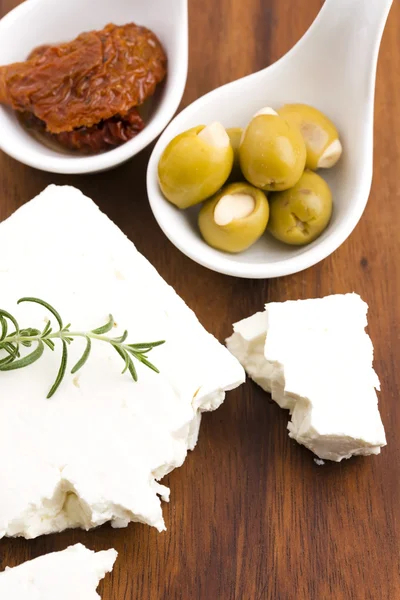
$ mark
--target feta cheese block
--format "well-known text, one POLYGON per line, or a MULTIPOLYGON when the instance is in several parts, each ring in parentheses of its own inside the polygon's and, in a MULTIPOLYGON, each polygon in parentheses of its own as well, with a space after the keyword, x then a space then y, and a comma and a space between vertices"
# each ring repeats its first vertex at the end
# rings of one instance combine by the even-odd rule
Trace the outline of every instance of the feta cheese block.
POLYGON ((77 544, 66 549, 66 550, 45 555, 24 563, 16 567, 7 569, 0 574, 0 599, 7 600, 97 600, 101 597, 96 592, 99 582, 107 573, 111 572, 118 553, 112 549, 96 553, 86 548, 82 544, 77 544))
POLYGON ((74 377, 69 372, 85 350, 85 339, 77 339, 69 345, 68 370, 60 388, 51 399, 45 399, 60 366, 61 346, 59 340, 53 353, 47 347, 41 359, 31 366, 16 371, 0 372, 0 536, 22 536, 29 538, 74 527, 89 529, 110 521, 114 527, 125 527, 132 521, 147 523, 161 531, 165 529, 160 498, 168 500, 169 490, 158 481, 184 462, 188 450, 196 446, 202 412, 216 410, 224 400, 225 392, 242 384, 246 373, 232 354, 201 326, 195 315, 120 230, 87 198, 74 188, 52 186, 0 224, 0 307, 16 316, 21 326, 43 329, 50 314, 41 306, 25 303, 17 305, 18 299, 25 296, 38 297, 53 305, 74 331, 91 330, 107 322, 109 314, 113 315, 116 328, 108 335, 119 336, 127 328, 129 344, 165 340, 165 345, 152 349, 149 359, 160 371, 160 375, 137 362, 138 382, 134 382, 128 373, 121 375, 124 363, 108 343, 94 341, 88 362, 74 377))
POLYGON ((313 299, 266 304, 265 310, 235 324, 233 334, 227 341, 227 347, 239 360, 251 378, 266 391, 271 393, 273 399, 282 407, 290 411, 289 436, 307 447, 320 458, 338 461, 356 455, 378 454, 386 442, 384 429, 379 412, 376 390, 379 390, 379 380, 373 368, 373 345, 366 331, 368 305, 356 294, 331 295, 321 299, 313 299))

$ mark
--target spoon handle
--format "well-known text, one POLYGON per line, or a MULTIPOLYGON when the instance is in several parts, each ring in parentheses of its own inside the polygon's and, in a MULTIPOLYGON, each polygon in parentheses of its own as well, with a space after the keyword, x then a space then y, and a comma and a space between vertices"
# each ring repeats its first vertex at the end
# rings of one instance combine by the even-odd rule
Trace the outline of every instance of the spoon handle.
POLYGON ((349 59, 351 57, 348 51, 353 51, 358 55, 367 53, 371 59, 377 59, 380 43, 385 25, 393 0, 325 0, 323 7, 312 25, 302 40, 303 44, 307 44, 309 50, 334 52, 337 60, 344 56, 344 51, 349 59))
POLYGON ((307 85, 315 88, 315 92, 317 96, 323 82, 325 96, 333 97, 338 110, 349 110, 349 104, 361 111, 365 109, 369 119, 372 114, 375 82, 377 61, 381 39, 385 25, 393 0, 325 0, 323 7, 314 22, 303 37, 285 57, 291 64, 290 72, 296 89, 307 81, 307 85))

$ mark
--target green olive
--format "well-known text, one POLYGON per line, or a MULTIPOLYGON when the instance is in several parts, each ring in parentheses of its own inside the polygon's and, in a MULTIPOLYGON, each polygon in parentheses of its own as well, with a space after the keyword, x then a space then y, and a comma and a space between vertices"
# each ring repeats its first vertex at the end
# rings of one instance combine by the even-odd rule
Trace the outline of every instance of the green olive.
POLYGON ((240 168, 239 152, 239 148, 243 131, 243 129, 239 127, 234 127, 232 128, 228 128, 226 131, 229 137, 230 141, 234 154, 234 159, 233 164, 232 171, 230 175, 230 179, 239 180, 243 178, 240 168))
POLYGON ((304 139, 307 152, 306 167, 313 170, 320 168, 330 168, 338 161, 342 153, 342 148, 339 138, 338 132, 333 123, 321 112, 315 108, 302 104, 289 104, 282 107, 278 112, 280 116, 293 126, 298 127, 304 139))
POLYGON ((305 245, 315 240, 328 226, 332 213, 332 195, 328 184, 319 175, 307 169, 295 186, 287 191, 270 194, 270 217, 268 229, 273 236, 283 242, 293 245, 305 245))
POLYGON ((304 141, 298 129, 290 125, 277 114, 258 114, 253 118, 246 129, 239 149, 240 165, 244 176, 251 184, 264 190, 279 191, 292 187, 299 179, 304 170, 306 158, 306 151, 304 141))
POLYGON ((214 123, 206 127, 202 125, 193 128, 175 137, 166 147, 159 162, 158 169, 159 184, 164 195, 170 202, 182 209, 200 203, 220 189, 227 179, 232 169, 233 161, 233 152, 226 130, 218 123, 214 123))
POLYGON ((200 231, 205 241, 211 246, 217 249, 232 253, 236 253, 246 250, 262 236, 267 226, 269 215, 269 205, 265 194, 260 190, 244 182, 228 184, 217 194, 205 202, 200 211, 198 221, 200 231))

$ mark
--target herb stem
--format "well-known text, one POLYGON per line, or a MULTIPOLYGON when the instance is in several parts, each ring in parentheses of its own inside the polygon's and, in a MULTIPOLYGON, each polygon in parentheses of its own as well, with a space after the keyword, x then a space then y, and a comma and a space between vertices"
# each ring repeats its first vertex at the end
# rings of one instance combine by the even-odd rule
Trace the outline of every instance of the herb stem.
MULTIPOLYGON (((56 339, 74 338, 78 337, 95 339, 96 340, 111 343, 113 339, 103 335, 94 334, 92 331, 86 332, 80 331, 74 332, 70 332, 69 330, 65 332, 61 331, 54 332, 45 336, 45 339, 56 339)), ((41 335, 26 336, 18 334, 14 334, 3 339, 1 344, 12 343, 17 343, 36 342, 44 339, 41 335)), ((154 344, 153 342, 151 346, 154 344)))
POLYGON ((46 347, 52 351, 56 350, 54 341, 61 340, 62 348, 62 354, 60 367, 55 381, 47 397, 51 397, 58 389, 65 375, 68 357, 68 347, 77 337, 86 339, 86 347, 84 353, 72 369, 71 373, 75 373, 81 369, 87 361, 91 352, 92 340, 108 343, 124 361, 124 368, 122 373, 129 372, 135 382, 138 378, 133 358, 158 374, 158 369, 148 360, 147 355, 152 349, 165 343, 161 341, 134 344, 126 343, 129 332, 125 331, 120 337, 110 337, 106 335, 114 326, 114 318, 110 314, 107 323, 96 329, 88 331, 70 331, 70 325, 64 326, 61 317, 54 307, 42 300, 31 297, 21 298, 18 304, 25 302, 39 304, 51 313, 57 322, 58 330, 53 332, 51 321, 47 322, 43 331, 33 328, 21 328, 15 318, 8 312, 0 309, 0 354, 0 372, 19 369, 29 366, 41 358, 46 347), (28 348, 35 346, 29 354, 21 357, 20 350, 21 345, 28 348), (14 331, 8 333, 9 323, 14 327, 14 331))

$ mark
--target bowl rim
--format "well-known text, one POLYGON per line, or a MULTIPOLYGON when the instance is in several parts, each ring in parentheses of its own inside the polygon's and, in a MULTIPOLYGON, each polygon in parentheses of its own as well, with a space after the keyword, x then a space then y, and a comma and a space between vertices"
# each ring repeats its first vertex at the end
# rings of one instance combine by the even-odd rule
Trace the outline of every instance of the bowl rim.
MULTIPOLYGON (((156 112, 150 121, 136 137, 122 145, 107 152, 91 156, 62 156, 64 155, 45 156, 22 144, 14 145, 12 136, 0 136, 0 149, 12 158, 28 166, 47 172, 59 174, 85 174, 108 170, 122 164, 127 161, 153 142, 168 124, 177 110, 183 95, 186 85, 188 70, 188 9, 186 0, 181 0, 182 24, 180 31, 179 61, 175 62, 173 69, 169 69, 167 75, 170 79, 169 88, 164 97, 159 100, 156 112)), ((27 13, 43 0, 30 0, 22 3, 6 14, 0 21, 0 40, 2 28, 14 25, 18 18, 27 13)), ((11 109, 0 105, 0 111, 8 111, 11 109)))

